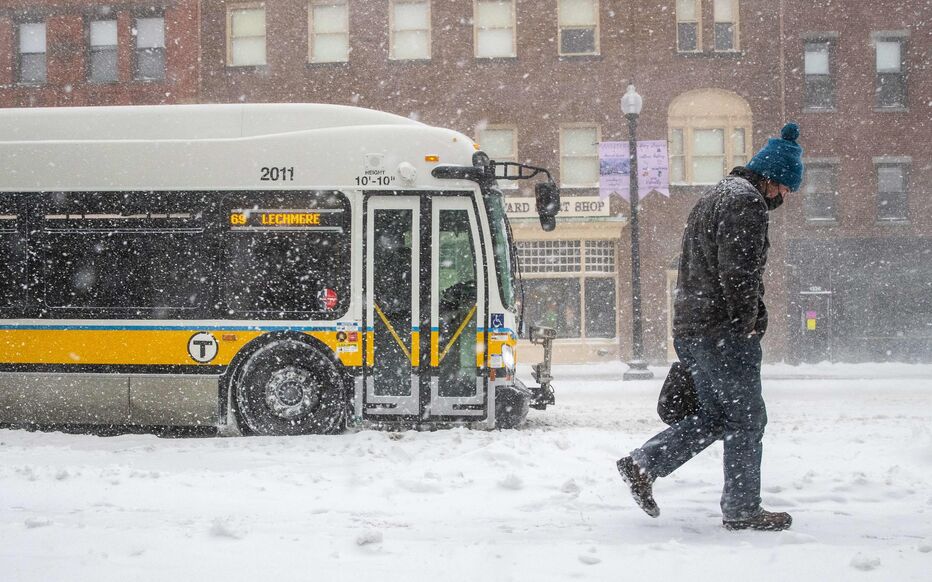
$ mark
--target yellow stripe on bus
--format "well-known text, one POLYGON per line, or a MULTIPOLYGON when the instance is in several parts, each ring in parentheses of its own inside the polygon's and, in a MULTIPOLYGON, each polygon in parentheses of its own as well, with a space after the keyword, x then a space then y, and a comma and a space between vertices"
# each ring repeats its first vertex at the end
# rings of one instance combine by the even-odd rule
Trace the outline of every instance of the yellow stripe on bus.
MULTIPOLYGON (((194 366, 201 365, 188 354, 188 341, 198 330, 44 330, 15 329, 0 331, 0 363, 9 364, 154 365, 194 366)), ((218 353, 207 365, 227 365, 248 342, 267 332, 246 330, 209 332, 217 339, 218 353)), ((335 353, 345 366, 361 366, 362 358, 359 343, 338 342, 336 331, 317 331, 307 333, 320 341, 335 353)))

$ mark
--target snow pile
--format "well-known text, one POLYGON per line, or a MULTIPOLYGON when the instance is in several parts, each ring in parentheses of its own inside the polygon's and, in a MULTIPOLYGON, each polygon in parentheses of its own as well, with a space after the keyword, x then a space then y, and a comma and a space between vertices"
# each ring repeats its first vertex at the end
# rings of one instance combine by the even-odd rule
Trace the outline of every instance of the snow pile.
POLYGON ((517 431, 362 432, 333 437, 162 439, 147 434, 106 437, 0 430, 0 578, 6 581, 73 580, 420 580, 617 580, 621 579, 758 580, 928 580, 932 543, 932 366, 824 365, 804 367, 766 366, 764 386, 770 420, 766 435, 763 474, 765 506, 794 514, 794 528, 782 533, 728 532, 720 528, 721 444, 717 444, 654 487, 663 515, 654 521, 634 506, 615 471, 614 460, 662 428, 654 411, 663 369, 653 381, 623 383, 619 379, 624 366, 566 366, 555 369, 558 405, 547 412, 532 411, 527 428, 517 431))

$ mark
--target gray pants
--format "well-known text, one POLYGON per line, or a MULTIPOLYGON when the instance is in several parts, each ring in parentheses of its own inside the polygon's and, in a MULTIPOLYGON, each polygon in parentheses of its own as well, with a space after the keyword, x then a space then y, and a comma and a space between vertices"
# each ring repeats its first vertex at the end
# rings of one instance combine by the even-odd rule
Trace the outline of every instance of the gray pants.
POLYGON ((724 437, 724 486, 721 503, 724 520, 746 519, 760 512, 760 469, 762 454, 762 438, 767 420, 766 411, 761 391, 760 367, 762 354, 759 337, 726 336, 717 337, 676 338, 674 345, 680 360, 688 366, 696 386, 700 404, 699 414, 685 418, 654 437, 630 454, 635 462, 652 477, 665 477, 717 440, 724 437))

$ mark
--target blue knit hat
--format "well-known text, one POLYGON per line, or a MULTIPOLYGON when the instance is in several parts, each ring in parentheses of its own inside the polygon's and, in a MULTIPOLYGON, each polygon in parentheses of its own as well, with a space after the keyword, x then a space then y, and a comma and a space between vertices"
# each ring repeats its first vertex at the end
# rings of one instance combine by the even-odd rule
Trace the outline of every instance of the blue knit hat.
POLYGON ((797 191, 802 181, 804 169, 801 159, 803 150, 796 142, 799 136, 799 126, 793 122, 785 124, 781 132, 781 138, 770 138, 765 146, 759 150, 745 167, 763 176, 788 187, 793 191, 797 191))

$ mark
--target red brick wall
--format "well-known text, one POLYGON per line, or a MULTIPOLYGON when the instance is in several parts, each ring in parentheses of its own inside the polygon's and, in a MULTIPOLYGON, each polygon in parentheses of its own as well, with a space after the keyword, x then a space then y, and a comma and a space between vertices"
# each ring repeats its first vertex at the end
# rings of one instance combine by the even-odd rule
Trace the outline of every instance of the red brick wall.
POLYGON ((131 0, 115 4, 83 0, 20 0, 0 2, 0 107, 92 105, 150 104, 196 102, 197 96, 197 69, 199 45, 198 5, 195 0, 155 0, 150 2, 131 0), (166 26, 166 78, 163 82, 137 81, 133 79, 134 60, 132 28, 136 12, 151 8, 163 8, 166 26), (94 84, 87 81, 87 44, 86 19, 108 6, 118 22, 118 83, 94 84), (13 26, 26 17, 44 20, 47 26, 47 83, 36 87, 16 85, 12 64, 18 49, 13 44, 13 26))

